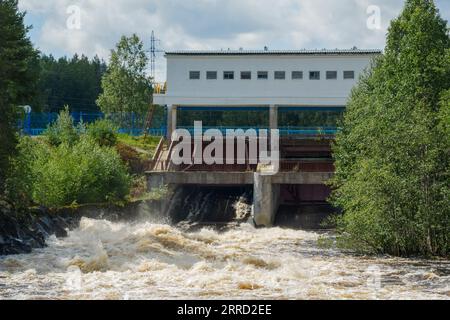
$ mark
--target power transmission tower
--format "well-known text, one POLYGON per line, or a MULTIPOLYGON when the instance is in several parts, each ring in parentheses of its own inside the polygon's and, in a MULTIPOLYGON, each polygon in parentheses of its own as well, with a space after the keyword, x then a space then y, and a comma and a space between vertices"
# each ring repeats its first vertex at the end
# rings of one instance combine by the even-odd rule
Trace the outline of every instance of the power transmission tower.
MULTIPOLYGON (((153 90, 155 90, 155 86, 160 86, 156 82, 155 76, 156 74, 156 54, 162 52, 158 47, 160 40, 156 38, 153 29, 151 33, 150 46, 150 73, 151 79, 153 86, 153 90)), ((153 95, 152 93, 151 101, 149 109, 147 113, 144 130, 144 139, 146 138, 148 129, 151 127, 155 110, 155 106, 153 103, 153 95)))
POLYGON ((155 33, 152 29, 150 43, 150 76, 152 77, 152 81, 155 82, 156 64, 156 54, 159 53, 163 52, 163 50, 159 49, 160 40, 155 37, 155 33))

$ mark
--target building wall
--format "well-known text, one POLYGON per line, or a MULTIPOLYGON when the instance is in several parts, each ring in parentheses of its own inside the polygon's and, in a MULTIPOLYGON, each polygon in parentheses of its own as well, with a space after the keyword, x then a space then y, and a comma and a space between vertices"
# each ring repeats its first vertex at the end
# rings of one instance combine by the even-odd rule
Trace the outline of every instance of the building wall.
POLYGON ((253 56, 189 56, 167 55, 167 92, 163 99, 157 97, 157 102, 165 104, 228 104, 266 104, 277 103, 282 104, 345 105, 351 89, 356 83, 361 72, 369 65, 372 55, 327 55, 289 56, 275 55, 253 56), (240 80, 240 71, 252 71, 252 80, 240 80), (274 71, 286 71, 286 80, 275 80, 274 71), (291 71, 303 71, 303 80, 292 80, 291 71), (309 80, 309 71, 320 71, 321 80, 309 80), (337 71, 338 75, 337 80, 326 80, 326 71, 337 71), (343 79, 343 71, 355 71, 355 80, 343 79), (258 80, 257 71, 269 71, 269 76, 267 80, 258 80), (200 71, 200 80, 189 80, 189 71, 200 71), (206 71, 217 71, 217 80, 206 80, 206 71), (234 71, 234 80, 223 80, 223 71, 234 71))

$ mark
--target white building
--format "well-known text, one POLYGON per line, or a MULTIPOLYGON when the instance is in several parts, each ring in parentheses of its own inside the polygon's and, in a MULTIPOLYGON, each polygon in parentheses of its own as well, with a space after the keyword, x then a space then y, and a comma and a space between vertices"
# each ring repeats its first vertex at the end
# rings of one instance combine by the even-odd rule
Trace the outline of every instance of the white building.
POLYGON ((270 127, 277 127, 277 108, 304 107, 345 107, 351 90, 359 76, 370 63, 372 58, 382 52, 378 50, 349 49, 349 50, 303 50, 275 51, 271 50, 251 51, 240 50, 204 51, 178 51, 166 52, 167 64, 167 91, 163 94, 154 94, 154 104, 167 105, 169 113, 168 134, 176 127, 176 107, 242 107, 246 106, 270 108, 270 127))

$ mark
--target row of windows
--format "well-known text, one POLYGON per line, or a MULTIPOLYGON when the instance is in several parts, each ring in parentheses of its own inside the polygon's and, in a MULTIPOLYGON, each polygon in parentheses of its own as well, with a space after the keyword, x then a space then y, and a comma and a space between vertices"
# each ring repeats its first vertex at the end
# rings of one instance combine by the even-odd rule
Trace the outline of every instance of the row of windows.
MULTIPOLYGON (((240 80, 252 80, 252 71, 240 71, 240 80)), ((286 80, 286 71, 274 71, 274 80, 286 80)), ((321 71, 309 71, 309 80, 321 80, 321 71)), ((218 71, 206 71, 206 80, 214 80, 218 79, 218 71)), ((235 79, 235 71, 223 71, 223 80, 231 80, 235 79)), ((326 80, 337 80, 338 76, 338 71, 326 71, 326 80)), ((295 80, 299 80, 303 79, 303 71, 291 71, 291 79, 295 80)), ((269 77, 269 71, 258 71, 256 77, 260 80, 267 80, 269 77)), ((189 80, 199 80, 201 76, 200 71, 189 71, 189 80)), ((343 79, 355 79, 355 71, 343 71, 343 79)))

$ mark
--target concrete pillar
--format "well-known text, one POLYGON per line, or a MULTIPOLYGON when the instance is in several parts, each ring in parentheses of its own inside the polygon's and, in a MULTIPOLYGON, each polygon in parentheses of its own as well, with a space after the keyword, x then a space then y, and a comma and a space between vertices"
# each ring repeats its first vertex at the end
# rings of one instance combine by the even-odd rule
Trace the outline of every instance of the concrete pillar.
POLYGON ((170 142, 172 133, 176 128, 177 126, 177 107, 174 105, 168 105, 167 108, 167 118, 168 116, 167 123, 167 138, 170 142))
POLYGON ((254 176, 253 208, 253 219, 256 226, 260 226, 269 227, 273 226, 275 219, 276 214, 278 210, 279 205, 280 189, 280 185, 272 184, 272 176, 267 175, 263 175, 255 171, 254 176))
POLYGON ((270 129, 277 129, 278 127, 278 107, 275 105, 270 105, 269 114, 270 129))
POLYGON ((158 189, 165 185, 165 182, 164 175, 158 175, 152 174, 154 175, 148 174, 147 177, 147 191, 152 191, 156 189, 158 189))

